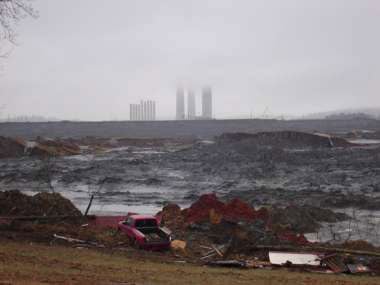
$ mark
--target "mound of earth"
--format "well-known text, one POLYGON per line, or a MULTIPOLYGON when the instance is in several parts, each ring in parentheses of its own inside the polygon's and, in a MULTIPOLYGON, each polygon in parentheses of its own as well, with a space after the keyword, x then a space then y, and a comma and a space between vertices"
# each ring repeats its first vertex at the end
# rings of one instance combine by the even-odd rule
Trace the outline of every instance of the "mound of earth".
POLYGON ((25 150, 26 142, 21 139, 12 138, 4 137, 0 136, 0 158, 20 157, 24 155, 25 155, 25 150))
POLYGON ((340 221, 346 220, 349 218, 346 214, 340 213, 336 213, 331 210, 307 205, 308 206, 293 206, 295 205, 282 208, 272 208, 269 212, 271 228, 273 229, 280 228, 286 229, 300 233, 305 233, 314 232, 319 229, 320 223, 324 222, 333 223, 340 221))
POLYGON ((60 140, 52 140, 39 138, 34 142, 27 142, 22 139, 18 138, 0 137, 0 158, 14 158, 26 156, 58 156, 75 155, 80 154, 80 149, 78 145, 68 142, 60 140))
POLYGON ((40 154, 42 155, 47 154, 56 156, 73 155, 77 155, 81 153, 80 147, 76 144, 69 141, 62 140, 58 139, 59 140, 46 139, 38 137, 36 143, 37 141, 36 147, 32 148, 30 153, 33 155, 34 154, 40 154))
POLYGON ((185 239, 192 244, 203 244, 206 240, 212 243, 223 244, 230 244, 230 248, 242 250, 241 246, 256 244, 292 244, 303 245, 309 243, 302 233, 298 233, 288 228, 270 228, 270 218, 268 210, 264 208, 257 210, 239 199, 234 199, 227 203, 220 201, 214 193, 201 195, 198 200, 192 204, 189 208, 181 210, 178 205, 171 204, 166 206, 158 215, 161 219, 162 224, 170 228, 176 237, 185 239))
POLYGON ((9 191, 0 192, 0 216, 82 216, 81 212, 73 205, 71 201, 63 197, 57 193, 39 193, 33 196, 26 195, 17 190, 9 191))
POLYGON ((189 208, 184 211, 186 224, 187 222, 189 224, 202 222, 210 220, 214 220, 217 222, 218 220, 235 221, 252 221, 258 219, 267 220, 267 212, 263 210, 256 211, 254 208, 237 198, 228 203, 224 203, 219 201, 215 193, 210 194, 206 194, 201 196, 198 201, 192 204, 190 208, 189 208))
POLYGON ((206 222, 210 222, 214 224, 218 224, 222 221, 236 222, 245 221, 253 221, 259 219, 264 221, 268 220, 268 214, 266 209, 255 210, 253 207, 238 199, 234 199, 228 203, 224 203, 218 199, 215 193, 210 194, 205 194, 200 196, 199 199, 188 208, 181 210, 179 206, 174 204, 170 204, 164 207, 162 211, 158 214, 164 224, 176 228, 185 227, 189 225, 206 222))
POLYGON ((344 139, 322 134, 315 134, 293 131, 281 131, 277 132, 261 132, 252 134, 250 133, 227 133, 223 134, 216 139, 219 145, 229 144, 228 145, 239 143, 243 146, 249 144, 249 145, 274 147, 285 148, 316 148, 339 147, 346 147, 354 145, 344 139))

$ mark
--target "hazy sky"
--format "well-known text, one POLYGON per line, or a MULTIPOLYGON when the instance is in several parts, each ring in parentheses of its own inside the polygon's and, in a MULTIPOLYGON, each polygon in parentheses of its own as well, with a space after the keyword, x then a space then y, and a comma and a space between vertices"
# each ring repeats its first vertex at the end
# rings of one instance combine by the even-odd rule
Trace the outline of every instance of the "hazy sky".
POLYGON ((214 112, 217 118, 252 114, 261 115, 267 107, 270 114, 298 114, 353 107, 380 106, 380 0, 294 0, 261 1, 247 0, 75 0, 38 0, 33 3, 40 15, 38 19, 27 19, 17 26, 19 46, 15 47, 9 58, 0 62, 0 102, 6 104, 5 114, 20 115, 36 114, 67 119, 104 120, 129 118, 129 103, 135 103, 144 98, 157 100, 159 118, 173 118, 175 114, 175 94, 177 85, 188 86, 194 89, 200 105, 200 88, 204 85, 213 86, 214 112))

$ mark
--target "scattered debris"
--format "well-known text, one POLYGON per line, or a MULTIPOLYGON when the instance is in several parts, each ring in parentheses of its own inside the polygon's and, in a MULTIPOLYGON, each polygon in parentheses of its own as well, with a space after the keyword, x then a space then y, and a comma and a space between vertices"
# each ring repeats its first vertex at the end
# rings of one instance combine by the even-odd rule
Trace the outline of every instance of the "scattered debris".
POLYGON ((347 267, 344 263, 342 257, 336 254, 332 254, 326 256, 321 259, 322 263, 326 265, 328 267, 335 273, 340 273, 347 272, 347 267))
POLYGON ((181 240, 173 240, 170 245, 171 249, 175 250, 175 251, 179 250, 183 252, 185 251, 186 247, 186 242, 181 240))
POLYGON ((202 247, 208 249, 212 249, 207 252, 199 259, 204 260, 209 258, 212 257, 219 255, 217 256, 223 257, 224 255, 224 253, 222 251, 228 246, 226 245, 222 245, 218 246, 212 245, 209 247, 202 246, 202 247))
POLYGON ((230 267, 241 268, 248 268, 248 264, 246 261, 232 260, 219 260, 217 261, 210 261, 206 263, 207 265, 214 266, 230 267))
POLYGON ((299 265, 320 266, 321 258, 321 254, 302 253, 294 252, 269 252, 269 259, 271 264, 276 265, 284 265, 288 264, 299 265))
POLYGON ((79 239, 68 237, 63 236, 55 234, 53 235, 54 239, 52 242, 53 243, 55 239, 62 240, 66 241, 70 243, 81 244, 83 247, 83 243, 84 244, 91 246, 104 248, 104 245, 96 243, 96 242, 87 241, 79 239))
POLYGON ((371 271, 369 267, 361 264, 347 264, 347 267, 350 273, 353 274, 357 274, 370 273, 371 271))

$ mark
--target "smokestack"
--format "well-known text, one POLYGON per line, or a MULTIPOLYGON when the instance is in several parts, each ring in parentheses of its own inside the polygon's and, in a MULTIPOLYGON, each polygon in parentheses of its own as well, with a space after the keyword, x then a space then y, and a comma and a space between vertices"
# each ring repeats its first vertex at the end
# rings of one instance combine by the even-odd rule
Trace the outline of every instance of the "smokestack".
POLYGON ((202 90, 202 117, 205 119, 212 119, 212 91, 210 87, 204 87, 202 90))
POLYGON ((183 88, 179 88, 177 89, 176 98, 176 119, 179 120, 184 120, 185 118, 185 105, 184 96, 184 92, 183 88))
POLYGON ((195 96, 193 91, 191 90, 189 90, 187 96, 187 111, 188 111, 187 115, 187 119, 191 120, 195 119, 196 115, 196 111, 195 96))
POLYGON ((151 119, 156 120, 156 103, 157 102, 153 101, 153 115, 152 113, 153 118, 151 119))
POLYGON ((153 109, 153 105, 151 100, 149 100, 148 103, 148 118, 150 121, 153 120, 153 115, 152 117, 153 109))

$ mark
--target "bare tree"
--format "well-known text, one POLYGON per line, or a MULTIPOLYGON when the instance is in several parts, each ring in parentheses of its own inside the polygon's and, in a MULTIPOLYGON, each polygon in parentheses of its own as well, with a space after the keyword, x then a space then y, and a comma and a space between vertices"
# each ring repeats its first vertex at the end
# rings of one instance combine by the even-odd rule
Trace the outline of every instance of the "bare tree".
MULTIPOLYGON (((0 52, 3 45, 8 44, 15 44, 16 33, 14 27, 19 21, 29 16, 32 17, 37 17, 37 12, 33 8, 31 4, 32 0, 0 0, 0 52)), ((3 57, 7 55, 7 53, 3 51, 0 55, 3 57)))

